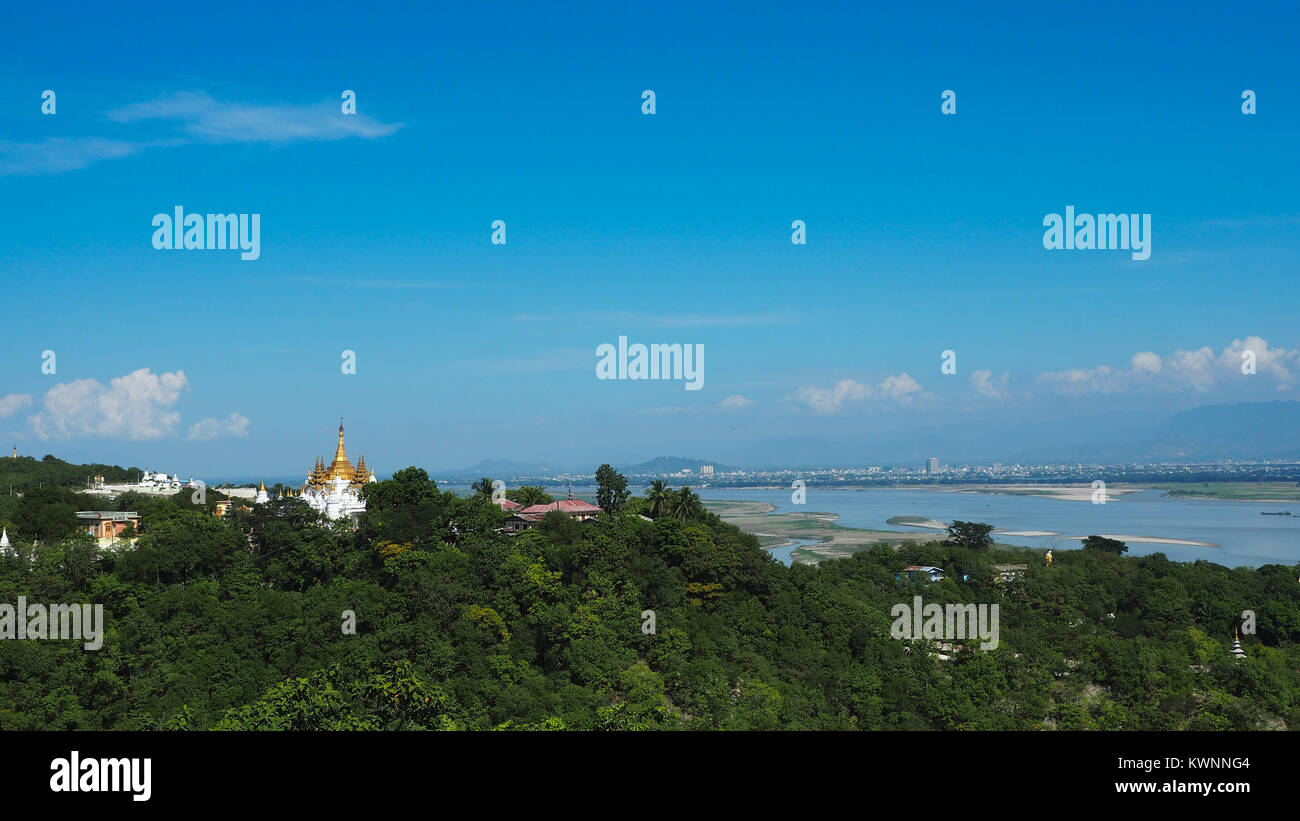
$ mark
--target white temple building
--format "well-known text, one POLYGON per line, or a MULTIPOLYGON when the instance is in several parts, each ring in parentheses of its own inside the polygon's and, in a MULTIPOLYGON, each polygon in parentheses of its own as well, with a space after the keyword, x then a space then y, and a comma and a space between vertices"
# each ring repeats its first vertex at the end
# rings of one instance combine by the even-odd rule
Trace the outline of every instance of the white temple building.
POLYGON ((181 482, 178 475, 168 476, 165 472, 155 473, 150 473, 146 468, 139 483, 142 487, 166 490, 179 490, 181 487, 181 482))
POLYGON ((341 421, 335 459, 327 466, 319 456, 315 465, 308 473, 305 482, 296 495, 314 509, 332 519, 351 518, 355 521, 365 509, 365 504, 360 495, 361 488, 367 483, 378 482, 374 472, 368 469, 363 455, 354 468, 348 459, 344 443, 344 428, 341 421))

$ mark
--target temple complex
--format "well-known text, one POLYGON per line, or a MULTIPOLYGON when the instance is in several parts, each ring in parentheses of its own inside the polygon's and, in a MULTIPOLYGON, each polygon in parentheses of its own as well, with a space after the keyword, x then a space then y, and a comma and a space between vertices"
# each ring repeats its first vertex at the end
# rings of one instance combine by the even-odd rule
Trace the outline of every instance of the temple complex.
POLYGON ((348 517, 355 520, 365 509, 365 503, 360 496, 362 485, 378 481, 372 469, 367 468, 363 454, 354 467, 348 458, 344 441, 344 427, 340 419, 337 447, 333 460, 328 465, 318 456, 297 496, 314 509, 334 519, 348 517))

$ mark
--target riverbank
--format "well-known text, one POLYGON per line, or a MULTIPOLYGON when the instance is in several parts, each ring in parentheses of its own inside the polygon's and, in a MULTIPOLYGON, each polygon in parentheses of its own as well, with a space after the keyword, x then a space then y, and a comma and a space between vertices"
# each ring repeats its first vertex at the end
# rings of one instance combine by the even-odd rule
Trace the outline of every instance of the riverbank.
POLYGON ((1300 485, 1289 482, 1250 482, 1230 483, 1202 482, 1183 485, 1176 484, 1158 485, 1171 498, 1189 498, 1212 499, 1228 501, 1255 501, 1259 502, 1300 503, 1300 485))
MULTIPOLYGON (((703 500, 705 505, 724 520, 757 537, 761 546, 797 563, 815 564, 821 561, 845 557, 870 546, 884 544, 897 548, 901 544, 940 541, 947 537, 948 522, 932 515, 897 514, 875 519, 898 529, 880 528, 872 521, 868 527, 851 527, 840 523, 841 514, 825 510, 791 511, 788 506, 761 500, 703 500)), ((1098 526, 1084 531, 1077 521, 1058 530, 1043 529, 1032 519, 1023 518, 991 532, 997 547, 1076 549, 1087 535, 1097 535, 1124 541, 1141 554, 1157 547, 1173 547, 1186 558, 1197 558, 1196 549, 1210 550, 1221 555, 1219 542, 1198 538, 1196 533, 1145 535, 1162 530, 1120 530, 1123 520, 1094 519, 1089 505, 1085 527, 1098 526)), ((959 512, 957 518, 997 525, 1004 517, 980 504, 981 513, 959 512)), ((858 494, 835 491, 818 495, 818 503, 842 510, 839 502, 859 499, 858 494)), ((929 509, 930 503, 891 496, 898 491, 877 490, 887 505, 922 504, 929 509)), ((1060 524, 1052 511, 1044 507, 1042 524, 1060 524)), ((1092 494, 1090 485, 1072 489, 1076 502, 1080 493, 1092 494)), ((1012 492, 1008 495, 1061 497, 1057 494, 1012 492)), ((925 494, 941 508, 951 507, 932 493, 925 494)), ((858 525, 863 523, 861 512, 849 510, 858 525)), ((1111 495, 1108 487, 1108 502, 1123 494, 1111 495)), ((1136 492, 1136 488, 1121 488, 1124 493, 1136 492)), ((1064 506, 1075 511, 1075 504, 1064 506)), ((876 511, 883 505, 876 501, 876 511)), ((1009 487, 1014 492, 1023 488, 1009 487)), ((1109 508, 1096 508, 1098 513, 1109 508)))
MULTIPOLYGON (((1028 484, 1007 484, 1003 485, 973 485, 929 488, 937 492, 952 493, 980 493, 998 495, 1018 495, 1039 496, 1066 501, 1085 502, 1092 502, 1097 491, 1089 484, 1048 485, 1028 484)), ((1105 494, 1106 501, 1116 501, 1129 494, 1150 488, 1150 486, 1122 485, 1106 485, 1105 494)))
POLYGON ((943 537, 933 532, 906 532, 845 527, 838 524, 839 514, 824 512, 773 513, 775 506, 765 502, 703 500, 705 506, 724 520, 757 537, 764 548, 777 548, 789 546, 799 540, 811 542, 792 551, 790 556, 794 562, 814 564, 825 559, 841 558, 872 545, 931 541, 943 537))

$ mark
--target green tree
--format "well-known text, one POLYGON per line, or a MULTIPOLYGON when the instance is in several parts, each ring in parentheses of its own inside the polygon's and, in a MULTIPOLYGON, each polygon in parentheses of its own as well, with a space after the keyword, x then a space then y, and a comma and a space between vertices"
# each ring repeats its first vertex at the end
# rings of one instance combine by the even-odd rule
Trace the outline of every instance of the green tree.
POLYGON ((994 543, 991 534, 994 528, 991 524, 968 522, 958 520, 952 522, 948 528, 949 538, 946 543, 974 550, 988 550, 994 543))
POLYGON ((615 513, 623 507, 629 496, 626 478, 608 464, 603 464, 596 470, 596 478, 598 486, 597 495, 597 504, 608 513, 615 513))
POLYGON ((670 494, 669 513, 680 521, 685 522, 698 517, 702 514, 704 509, 699 497, 688 487, 683 487, 674 493, 670 494))
POLYGON ((663 514, 670 500, 672 493, 671 488, 661 479, 655 479, 645 492, 651 518, 657 518, 663 514))
POLYGON ((1096 550, 1114 554, 1122 554, 1128 551, 1128 546, 1122 541, 1101 536, 1094 535, 1090 535, 1083 540, 1082 545, 1084 549, 1096 550))
POLYGON ((544 487, 524 485, 506 492, 506 497, 524 507, 528 507, 539 504, 549 504, 555 501, 554 497, 545 492, 544 487))

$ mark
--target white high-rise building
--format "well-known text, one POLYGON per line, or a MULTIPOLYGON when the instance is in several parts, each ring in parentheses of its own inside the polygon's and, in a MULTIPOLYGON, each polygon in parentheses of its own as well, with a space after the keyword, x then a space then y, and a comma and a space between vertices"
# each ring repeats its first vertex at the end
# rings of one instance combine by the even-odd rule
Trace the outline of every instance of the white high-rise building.
POLYGON ((929 457, 927 464, 927 475, 937 475, 939 468, 939 463, 937 457, 929 457))

